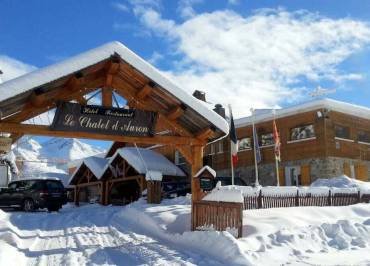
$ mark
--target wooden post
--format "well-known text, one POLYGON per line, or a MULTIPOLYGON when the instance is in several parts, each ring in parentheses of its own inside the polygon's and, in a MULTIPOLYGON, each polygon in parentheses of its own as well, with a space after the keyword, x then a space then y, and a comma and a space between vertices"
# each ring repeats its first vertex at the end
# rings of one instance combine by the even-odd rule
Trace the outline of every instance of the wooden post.
POLYGON ((332 195, 331 190, 329 190, 328 199, 328 206, 332 206, 332 195))
POLYGON ((257 208, 260 209, 262 208, 262 190, 260 190, 259 193, 257 200, 257 208))
POLYGON ((295 197, 295 206, 299 206, 299 191, 298 189, 295 197))
POLYGON ((161 181, 147 181, 147 202, 150 204, 159 204, 161 201, 161 181))
POLYGON ((193 157, 193 161, 191 165, 191 186, 192 198, 192 202, 200 200, 202 196, 201 193, 200 184, 198 179, 194 178, 197 172, 202 168, 203 164, 203 147, 201 146, 192 146, 192 149, 191 149, 193 157))

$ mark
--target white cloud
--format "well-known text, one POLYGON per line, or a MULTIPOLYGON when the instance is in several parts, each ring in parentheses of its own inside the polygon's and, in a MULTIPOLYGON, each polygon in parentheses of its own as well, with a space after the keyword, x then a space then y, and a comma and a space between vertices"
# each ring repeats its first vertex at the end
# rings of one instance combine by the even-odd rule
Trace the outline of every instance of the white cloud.
POLYGON ((151 56, 148 60, 148 62, 154 65, 159 61, 163 59, 163 55, 155 51, 156 52, 153 52, 151 56))
POLYGON ((33 66, 22 62, 12 58, 4 55, 0 55, 0 70, 4 73, 0 75, 0 84, 2 80, 4 82, 11 79, 12 79, 36 69, 37 68, 33 66))
POLYGON ((210 102, 226 104, 231 103, 237 116, 248 115, 250 107, 263 108, 275 106, 284 101, 294 101, 307 95, 307 89, 303 81, 307 80, 318 84, 322 81, 327 81, 339 83, 344 81, 361 79, 362 75, 358 73, 348 73, 341 71, 340 64, 353 54, 361 50, 370 43, 370 28, 368 24, 348 18, 340 19, 333 19, 305 11, 289 12, 282 9, 267 9, 259 10, 249 16, 244 17, 239 14, 229 10, 219 11, 208 13, 196 14, 182 23, 177 23, 172 20, 162 18, 158 10, 148 8, 136 13, 143 25, 154 33, 166 38, 171 41, 175 51, 181 58, 167 74, 174 79, 191 93, 195 88, 206 91, 210 102))
POLYGON ((181 17, 186 18, 190 18, 196 15, 196 13, 193 7, 193 5, 198 4, 203 2, 203 0, 180 0, 178 4, 178 9, 177 9, 181 16, 181 17))
POLYGON ((118 10, 121 11, 125 12, 129 12, 130 10, 128 6, 122 3, 117 2, 113 2, 115 3, 112 3, 112 6, 118 10))

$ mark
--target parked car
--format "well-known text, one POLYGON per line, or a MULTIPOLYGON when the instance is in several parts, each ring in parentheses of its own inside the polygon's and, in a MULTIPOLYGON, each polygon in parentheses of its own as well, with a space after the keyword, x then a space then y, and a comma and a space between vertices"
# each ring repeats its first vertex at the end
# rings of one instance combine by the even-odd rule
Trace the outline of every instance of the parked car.
POLYGON ((50 211, 58 211, 63 205, 67 203, 67 193, 61 181, 57 179, 29 179, 25 180, 20 180, 9 183, 8 187, 0 189, 0 208, 20 208, 27 212, 33 211, 42 208, 46 208, 50 211))
POLYGON ((189 182, 163 182, 162 185, 162 197, 165 198, 172 198, 180 196, 184 196, 188 193, 191 193, 191 186, 189 182))
MULTIPOLYGON (((218 181, 221 181, 221 185, 224 186, 233 184, 230 176, 226 176, 220 177, 217 176, 215 179, 215 183, 216 185, 218 181)), ((234 184, 240 186, 247 186, 246 182, 240 178, 238 177, 234 177, 234 184)))

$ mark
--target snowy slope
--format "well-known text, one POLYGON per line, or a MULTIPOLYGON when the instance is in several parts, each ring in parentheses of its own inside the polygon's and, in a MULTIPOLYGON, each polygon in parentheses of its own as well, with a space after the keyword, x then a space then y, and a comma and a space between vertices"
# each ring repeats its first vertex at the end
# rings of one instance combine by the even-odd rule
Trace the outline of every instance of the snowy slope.
POLYGON ((20 178, 41 177, 59 177, 64 183, 66 185, 69 178, 67 174, 67 163, 72 160, 80 159, 86 157, 103 153, 103 149, 89 145, 90 144, 83 143, 77 139, 55 138, 51 138, 41 143, 32 138, 26 137, 18 141, 18 144, 13 147, 13 151, 19 159, 23 160, 24 169, 21 169, 20 178))
POLYGON ((39 212, 35 213, 6 212, 0 211, 0 265, 157 265, 309 265, 370 265, 370 204, 364 204, 342 207, 311 207, 264 209, 244 211, 243 230, 244 238, 236 239, 226 232, 190 232, 190 198, 182 197, 170 200, 165 200, 159 205, 148 204, 142 199, 124 207, 105 207, 98 205, 87 205, 77 208, 70 206, 63 208, 60 213, 39 212))

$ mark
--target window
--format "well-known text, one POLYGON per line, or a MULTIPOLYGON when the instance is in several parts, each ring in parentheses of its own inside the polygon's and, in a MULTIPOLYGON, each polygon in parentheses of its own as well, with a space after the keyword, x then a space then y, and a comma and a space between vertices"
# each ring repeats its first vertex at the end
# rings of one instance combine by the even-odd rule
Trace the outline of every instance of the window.
POLYGON ((359 131, 358 134, 358 141, 361 142, 370 143, 370 132, 364 131, 359 131))
POLYGON ((267 146, 274 145, 274 142, 273 133, 270 133, 266 134, 262 134, 261 137, 261 146, 267 146))
POLYGON ((304 139, 311 138, 315 137, 314 127, 312 123, 311 125, 302 126, 293 128, 291 130, 291 140, 299 140, 304 139))
POLYGON ((251 139, 249 136, 248 138, 244 138, 240 140, 239 141, 239 151, 251 149, 252 147, 251 139))
POLYGON ((215 145, 214 144, 210 144, 210 152, 211 156, 213 154, 215 154, 215 145))
POLYGON ((219 142, 218 143, 218 153, 223 153, 223 142, 221 141, 219 142))
POLYGON ((348 127, 337 125, 335 125, 335 137, 345 139, 350 139, 350 128, 348 127))

